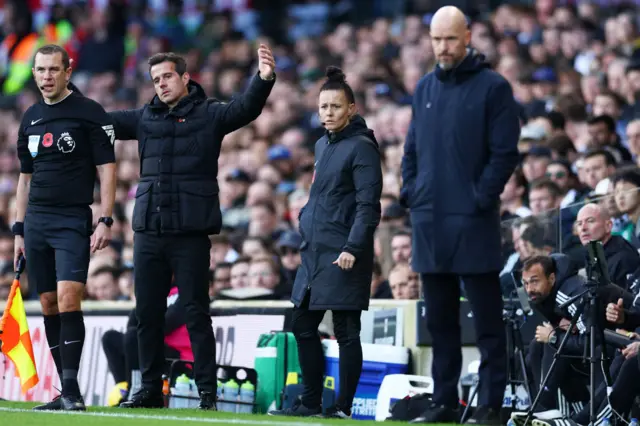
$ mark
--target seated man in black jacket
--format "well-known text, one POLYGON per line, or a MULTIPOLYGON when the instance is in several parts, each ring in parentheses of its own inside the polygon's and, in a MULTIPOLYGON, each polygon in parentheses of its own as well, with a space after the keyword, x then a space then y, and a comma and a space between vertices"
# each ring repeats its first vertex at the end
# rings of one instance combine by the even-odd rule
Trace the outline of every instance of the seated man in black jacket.
POLYGON ((582 207, 578 213, 576 224, 581 244, 585 245, 592 241, 598 241, 602 242, 610 278, 612 282, 629 291, 634 292, 631 288, 632 281, 630 280, 640 269, 640 254, 630 243, 620 236, 612 235, 613 223, 611 218, 603 206, 591 203, 582 207))
MULTIPOLYGON (((549 256, 534 256, 523 263, 522 281, 535 309, 548 321, 538 327, 536 333, 536 342, 531 343, 529 358, 535 384, 538 388, 548 372, 555 353, 566 333, 570 333, 563 349, 563 355, 583 355, 587 336, 587 314, 579 316, 575 330, 568 330, 567 326, 577 311, 581 303, 579 299, 565 307, 563 304, 586 290, 586 279, 577 274, 582 265, 573 264, 567 256, 560 254, 549 256)), ((588 398, 586 388, 588 381, 588 365, 575 358, 559 357, 540 397, 535 414, 536 418, 545 419, 567 416, 573 412, 588 413, 580 403, 588 398), (562 394, 576 403, 559 406, 558 399, 560 388, 562 394), (570 408, 562 414, 557 408, 570 408)), ((633 296, 616 285, 608 284, 599 290, 603 303, 615 303, 622 298, 628 307, 632 304, 633 296)), ((523 425, 527 413, 514 412, 511 419, 518 425, 523 425)), ((601 371, 597 370, 601 377, 596 378, 596 383, 602 383, 601 371)), ((615 328, 615 324, 605 323, 608 328, 615 328)))
MULTIPOLYGON (((640 392, 640 356, 637 352, 640 348, 640 342, 634 342, 621 350, 614 361, 620 361, 620 365, 616 375, 612 370, 613 382, 611 392, 608 396, 606 387, 600 386, 595 397, 597 409, 596 421, 593 426, 602 426, 605 420, 613 418, 616 414, 626 418, 631 411, 635 398, 640 392)), ((640 312, 637 297, 633 305, 625 309, 625 302, 622 298, 616 303, 609 303, 606 309, 606 318, 609 323, 617 324, 621 327, 628 329, 637 329, 640 325, 640 312)), ((569 417, 546 419, 539 418, 532 421, 533 426, 576 426, 590 424, 588 413, 583 412, 569 417)))

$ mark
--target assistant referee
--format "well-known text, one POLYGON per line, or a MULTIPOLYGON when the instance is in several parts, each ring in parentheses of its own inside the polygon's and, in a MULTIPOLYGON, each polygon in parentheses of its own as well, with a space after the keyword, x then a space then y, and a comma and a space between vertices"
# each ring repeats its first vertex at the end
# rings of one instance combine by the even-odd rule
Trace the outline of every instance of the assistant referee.
POLYGON ((77 380, 85 333, 81 302, 87 277, 90 253, 106 247, 111 238, 110 227, 113 222, 111 217, 115 196, 115 157, 113 143, 115 139, 110 118, 99 104, 81 94, 69 82, 71 75, 70 60, 66 50, 56 45, 46 45, 37 50, 34 61, 33 74, 43 98, 26 111, 20 125, 17 148, 20 165, 20 173, 17 191, 16 223, 12 226, 15 237, 15 263, 22 254, 27 261, 29 280, 40 296, 47 340, 62 383, 62 394, 49 403, 33 408, 39 410, 86 410, 77 380), (102 215, 94 232, 91 206, 97 169, 99 174, 102 215))

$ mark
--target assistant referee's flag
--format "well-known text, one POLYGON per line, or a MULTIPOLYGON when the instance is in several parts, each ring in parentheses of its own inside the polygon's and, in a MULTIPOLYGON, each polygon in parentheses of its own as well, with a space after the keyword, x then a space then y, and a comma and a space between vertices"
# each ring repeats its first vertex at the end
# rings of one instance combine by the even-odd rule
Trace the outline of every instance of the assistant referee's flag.
POLYGON ((19 277, 24 267, 24 259, 22 256, 18 263, 18 269, 16 273, 5 308, 4 313, 0 321, 0 336, 1 352, 5 354, 14 364, 20 380, 22 392, 25 393, 39 383, 29 329, 24 305, 20 289, 19 277))

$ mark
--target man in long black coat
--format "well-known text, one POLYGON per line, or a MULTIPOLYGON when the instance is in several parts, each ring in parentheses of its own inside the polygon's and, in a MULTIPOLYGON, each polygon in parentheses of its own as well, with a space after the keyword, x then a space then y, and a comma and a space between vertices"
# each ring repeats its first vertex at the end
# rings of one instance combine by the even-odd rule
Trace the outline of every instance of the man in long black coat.
POLYGON ((439 62, 435 70, 421 79, 413 97, 413 119, 407 136, 402 166, 403 183, 402 200, 410 208, 413 231, 413 249, 412 266, 422 277, 428 327, 433 339, 433 377, 435 386, 432 406, 418 421, 443 423, 458 421, 458 384, 462 363, 459 316, 460 278, 473 311, 479 348, 481 353, 479 407, 471 421, 483 424, 497 424, 506 384, 506 353, 499 274, 502 267, 499 208, 499 196, 518 163, 519 122, 516 105, 510 85, 502 76, 488 69, 483 57, 467 47, 471 36, 464 15, 456 7, 443 7, 434 15, 431 28, 432 43, 439 62))

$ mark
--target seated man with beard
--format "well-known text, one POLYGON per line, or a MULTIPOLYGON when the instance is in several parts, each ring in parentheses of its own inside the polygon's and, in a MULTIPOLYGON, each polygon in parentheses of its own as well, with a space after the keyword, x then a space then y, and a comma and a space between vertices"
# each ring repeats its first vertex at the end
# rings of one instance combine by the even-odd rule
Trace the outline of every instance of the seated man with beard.
MULTIPOLYGON (((610 369, 612 380, 611 392, 609 394, 604 382, 600 384, 595 394, 596 420, 593 426, 602 426, 607 419, 613 419, 616 415, 627 419, 631 411, 636 397, 640 392, 640 361, 639 356, 640 342, 635 341, 617 352, 610 369)), ((608 303, 606 310, 606 318, 608 322, 618 324, 624 329, 637 329, 640 325, 640 307, 637 296, 629 309, 624 308, 624 300, 620 299, 617 303, 608 303)), ((589 424, 588 410, 584 410, 570 417, 546 419, 539 418, 533 420, 533 426, 577 426, 589 424)))
MULTIPOLYGON (((570 333, 563 350, 563 355, 583 356, 585 343, 588 338, 587 315, 581 315, 577 321, 575 330, 566 330, 581 303, 580 298, 564 308, 564 303, 585 291, 586 279, 577 274, 582 265, 573 263, 566 255, 558 254, 549 256, 534 256, 524 262, 522 270, 522 281, 536 311, 547 320, 537 327, 535 341, 529 346, 528 363, 533 374, 534 385, 532 391, 537 391, 548 372, 558 348, 566 333, 570 333)), ((587 385, 589 381, 589 365, 578 358, 561 357, 557 358, 554 369, 541 394, 533 417, 540 419, 552 419, 573 414, 579 419, 586 415, 588 420, 588 409, 579 403, 588 400, 587 385), (573 400, 572 404, 560 403, 559 399, 573 400), (560 412, 561 407, 565 413, 560 412)), ((632 306, 633 296, 615 284, 608 284, 600 290, 602 304, 616 303, 622 298, 626 307, 632 306)), ((511 417, 516 425, 523 425, 528 413, 514 412, 511 417)), ((597 368, 596 384, 603 383, 602 372, 597 368)), ((607 328, 615 329, 616 325, 612 323, 606 323, 607 328)), ((601 317, 605 318, 604 308, 601 317)))

